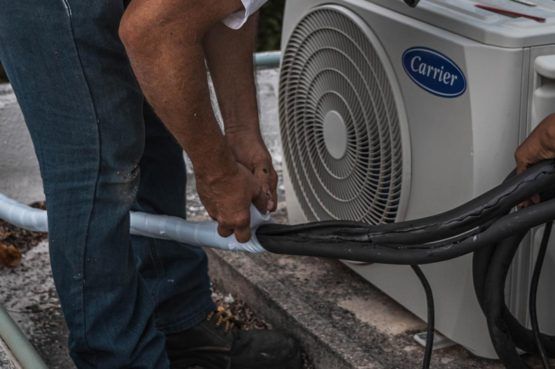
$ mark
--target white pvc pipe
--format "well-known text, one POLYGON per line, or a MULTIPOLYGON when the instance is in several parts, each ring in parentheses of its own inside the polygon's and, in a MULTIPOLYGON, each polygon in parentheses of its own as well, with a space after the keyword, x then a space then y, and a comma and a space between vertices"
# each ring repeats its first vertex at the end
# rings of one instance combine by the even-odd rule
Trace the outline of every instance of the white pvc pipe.
MULTIPOLYGON (((234 235, 226 238, 219 236, 217 229, 217 223, 213 221, 199 222, 190 222, 178 217, 150 214, 139 212, 130 212, 130 230, 131 234, 160 239, 171 240, 197 247, 208 247, 234 251, 244 251, 252 253, 258 253, 266 251, 256 239, 255 231, 262 224, 272 222, 269 214, 263 215, 253 206, 251 206, 251 219, 252 239, 246 243, 239 243, 234 235)), ((48 232, 47 211, 32 208, 0 194, 0 219, 19 227, 32 231, 48 232)))
POLYGON ((262 224, 271 222, 270 214, 263 215, 253 206, 251 206, 251 223, 252 237, 250 241, 246 243, 239 243, 234 236, 224 238, 219 235, 217 231, 217 223, 213 221, 197 222, 188 222, 181 218, 162 215, 156 215, 137 212, 131 212, 131 234, 139 235, 154 238, 171 240, 180 242, 199 247, 209 247, 232 251, 244 251, 252 253, 258 253, 266 251, 258 242, 255 235, 256 229, 262 224))

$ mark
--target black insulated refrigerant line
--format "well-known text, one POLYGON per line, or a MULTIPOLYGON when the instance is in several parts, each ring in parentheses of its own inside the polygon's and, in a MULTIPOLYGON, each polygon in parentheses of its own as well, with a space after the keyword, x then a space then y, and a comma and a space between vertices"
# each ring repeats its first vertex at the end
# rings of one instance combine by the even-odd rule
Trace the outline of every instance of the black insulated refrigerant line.
POLYGON ((412 7, 416 7, 418 4, 420 0, 404 0, 406 4, 407 4, 412 7))
MULTIPOLYGON (((544 368, 549 368, 548 356, 555 357, 555 337, 539 333, 535 306, 537 287, 551 229, 551 223, 555 218, 555 200, 552 193, 555 188, 555 162, 547 161, 538 164, 519 175, 511 174, 502 184, 479 197, 459 207, 441 214, 417 220, 391 224, 373 225, 344 221, 330 221, 291 226, 271 224, 262 226, 256 231, 257 238, 262 246, 270 252, 280 254, 314 256, 377 263, 411 265, 425 288, 429 310, 428 331, 433 333, 433 297, 425 277, 417 265, 444 261, 474 252, 473 266, 474 284, 478 300, 487 319, 489 331, 497 353, 507 368, 512 369, 528 368, 516 349, 541 355, 544 368), (538 259, 531 284, 529 305, 533 330, 526 328, 513 316, 505 304, 504 287, 509 267, 522 239, 530 229, 546 223, 538 259), (516 205, 535 194, 540 194, 543 202, 518 210, 516 205)), ((432 339, 429 333, 423 368, 429 368, 432 339)))

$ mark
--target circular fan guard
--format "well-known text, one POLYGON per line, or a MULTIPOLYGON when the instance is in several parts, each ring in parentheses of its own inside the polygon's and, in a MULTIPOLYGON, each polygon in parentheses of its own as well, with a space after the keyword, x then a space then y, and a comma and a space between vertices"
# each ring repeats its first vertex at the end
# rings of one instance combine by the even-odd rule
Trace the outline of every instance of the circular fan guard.
POLYGON ((286 163, 292 185, 305 215, 311 221, 338 219, 361 221, 373 224, 396 221, 402 207, 404 151, 399 115, 392 86, 392 73, 385 67, 382 59, 384 54, 371 31, 361 19, 349 10, 336 6, 323 6, 304 16, 293 31, 284 52, 280 81, 280 102, 281 132, 286 163))

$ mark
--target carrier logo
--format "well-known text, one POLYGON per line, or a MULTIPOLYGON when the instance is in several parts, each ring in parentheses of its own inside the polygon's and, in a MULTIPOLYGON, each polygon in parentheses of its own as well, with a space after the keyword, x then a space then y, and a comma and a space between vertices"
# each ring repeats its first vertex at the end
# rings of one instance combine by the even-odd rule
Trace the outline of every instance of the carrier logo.
POLYGON ((466 80, 464 74, 454 61, 442 54, 431 49, 420 47, 415 47, 405 51, 402 57, 404 69, 408 75, 418 86, 431 93, 441 97, 452 98, 462 95, 466 90, 466 80))

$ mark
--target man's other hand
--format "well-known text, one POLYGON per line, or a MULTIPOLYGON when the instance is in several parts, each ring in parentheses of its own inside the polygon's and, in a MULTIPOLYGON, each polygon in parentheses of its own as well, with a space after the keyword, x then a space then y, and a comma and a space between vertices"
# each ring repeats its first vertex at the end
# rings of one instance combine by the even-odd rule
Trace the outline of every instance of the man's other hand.
POLYGON ((555 158, 555 114, 552 114, 543 120, 532 132, 516 151, 515 156, 517 167, 517 173, 522 173, 530 166, 540 161, 555 158))
POLYGON ((235 234, 238 241, 244 243, 249 241, 251 237, 250 218, 250 205, 254 203, 258 209, 263 210, 266 206, 266 196, 263 192, 260 183, 250 171, 242 165, 238 164, 236 168, 228 174, 209 179, 197 176, 196 181, 197 191, 202 202, 210 216, 218 222, 218 233, 223 237, 227 237, 235 234))
POLYGON ((243 132, 235 134, 226 133, 226 139, 237 161, 253 173, 261 187, 262 194, 267 200, 263 209, 259 208, 262 212, 271 211, 275 211, 277 207, 277 187, 278 177, 272 163, 272 158, 259 133, 250 133, 243 132))

